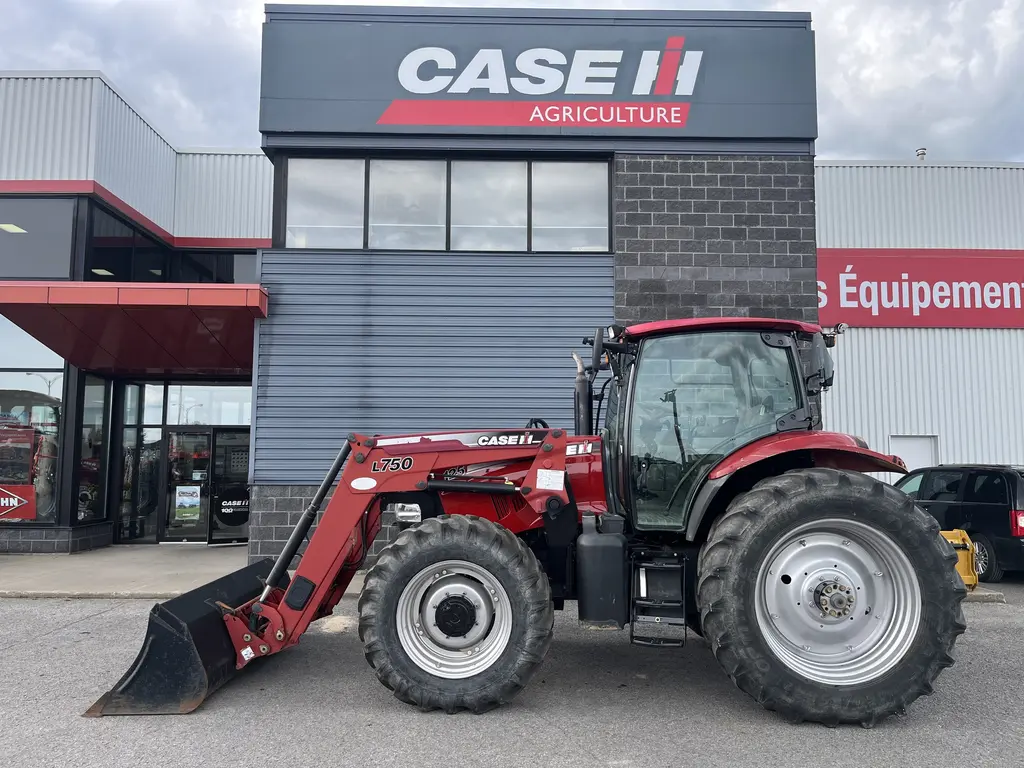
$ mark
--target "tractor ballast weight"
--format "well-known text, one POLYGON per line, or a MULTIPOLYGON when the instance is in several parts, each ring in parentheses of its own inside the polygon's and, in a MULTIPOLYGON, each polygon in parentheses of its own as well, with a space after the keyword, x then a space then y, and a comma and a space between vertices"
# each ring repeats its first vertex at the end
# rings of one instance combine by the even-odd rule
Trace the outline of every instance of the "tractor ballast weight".
POLYGON ((865 472, 906 472, 900 459, 873 451, 859 438, 821 430, 807 404, 833 381, 828 349, 836 339, 816 326, 791 321, 709 318, 602 330, 583 342, 594 347, 589 366, 576 355, 575 435, 532 418, 525 428, 382 436, 350 435, 277 559, 258 562, 153 608, 142 649, 126 674, 84 714, 92 716, 189 712, 243 669, 296 644, 311 623, 332 614, 379 531, 385 507, 402 509, 404 530, 379 553, 358 598, 359 638, 379 681, 402 701, 424 709, 485 711, 512 700, 534 675, 552 640, 554 611, 576 599, 580 623, 595 629, 626 629, 633 644, 681 646, 689 630, 704 636, 723 669, 740 689, 789 720, 872 725, 930 691, 965 626, 960 604, 967 591, 956 569, 957 555, 931 518, 902 493, 865 472), (334 492, 290 577, 296 556, 332 486, 334 492), (608 370, 608 398, 593 395, 595 377, 608 370), (596 431, 591 407, 605 408, 605 427, 596 431), (681 629, 682 639, 650 632, 681 629))

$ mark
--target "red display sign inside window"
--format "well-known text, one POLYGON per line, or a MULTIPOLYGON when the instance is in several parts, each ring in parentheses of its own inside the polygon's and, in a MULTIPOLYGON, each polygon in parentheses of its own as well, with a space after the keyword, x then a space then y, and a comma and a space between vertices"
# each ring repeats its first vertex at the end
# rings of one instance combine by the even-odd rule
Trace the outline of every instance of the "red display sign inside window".
POLYGON ((843 322, 855 327, 1024 328, 1024 250, 872 249, 837 249, 819 248, 817 276, 819 318, 822 325, 831 326, 843 322))
POLYGON ((36 520, 36 502, 34 485, 0 485, 0 521, 7 520, 36 520))

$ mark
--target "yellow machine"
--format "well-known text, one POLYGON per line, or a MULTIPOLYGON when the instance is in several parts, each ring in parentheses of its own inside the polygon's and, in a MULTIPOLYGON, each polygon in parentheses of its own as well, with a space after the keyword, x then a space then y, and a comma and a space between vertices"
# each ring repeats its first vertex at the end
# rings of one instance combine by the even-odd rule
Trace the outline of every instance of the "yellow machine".
POLYGON ((950 542, 957 551, 958 557, 957 570, 969 591, 973 591, 978 586, 978 577, 976 567, 975 549, 973 543, 965 531, 960 529, 944 530, 940 532, 946 540, 950 542))

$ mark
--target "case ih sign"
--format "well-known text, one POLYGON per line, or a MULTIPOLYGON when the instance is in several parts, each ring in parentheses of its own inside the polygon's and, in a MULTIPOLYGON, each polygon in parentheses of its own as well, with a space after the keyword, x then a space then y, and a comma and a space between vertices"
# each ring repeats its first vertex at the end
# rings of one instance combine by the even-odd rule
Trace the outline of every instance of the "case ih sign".
POLYGON ((10 485, 0 485, 0 520, 36 520, 35 490, 34 486, 10 485))
POLYGON ((684 49, 685 37, 669 37, 663 50, 643 50, 637 63, 628 69, 623 66, 625 50, 578 49, 569 53, 553 48, 531 48, 511 56, 501 48, 480 49, 462 67, 453 51, 436 47, 418 48, 406 55, 398 66, 398 82, 407 93, 418 95, 447 95, 480 94, 493 98, 412 100, 394 99, 379 119, 377 124, 495 126, 594 125, 613 127, 651 126, 661 128, 685 128, 689 102, 592 100, 594 96, 612 96, 619 80, 625 78, 632 97, 689 97, 693 94, 704 52, 684 49), (550 97, 545 101, 534 98, 499 101, 492 97, 509 95, 550 97), (563 97, 588 97, 579 101, 566 101, 563 97), (507 61, 514 60, 511 75, 507 61))
POLYGON ((819 248, 818 253, 818 302, 820 323, 830 326, 843 321, 855 327, 1024 328, 1024 251, 917 249, 837 249, 819 248))
POLYGON ((510 135, 677 136, 707 140, 728 139, 813 141, 817 134, 814 40, 807 14, 556 11, 516 9, 439 9, 329 8, 299 11, 270 5, 263 31, 260 130, 269 134, 465 133, 510 135))

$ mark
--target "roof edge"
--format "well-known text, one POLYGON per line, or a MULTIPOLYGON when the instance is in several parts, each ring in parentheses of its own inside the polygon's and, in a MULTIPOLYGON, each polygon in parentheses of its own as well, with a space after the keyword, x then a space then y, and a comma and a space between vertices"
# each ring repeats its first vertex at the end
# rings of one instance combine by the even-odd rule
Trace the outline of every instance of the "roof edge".
POLYGON ((992 168, 1019 169, 1024 168, 1024 162, 1004 161, 952 161, 880 160, 831 160, 815 158, 815 167, 864 167, 887 168, 918 168, 923 169, 948 167, 953 168, 992 168))
POLYGON ((303 17, 331 17, 359 19, 364 20, 368 17, 389 18, 409 17, 435 21, 454 19, 499 19, 503 18, 590 21, 609 23, 619 20, 630 21, 730 22, 809 26, 812 19, 811 13, 804 11, 715 11, 663 9, 659 8, 593 9, 571 7, 539 8, 526 5, 509 5, 494 7, 474 5, 435 7, 414 4, 366 5, 329 5, 268 3, 263 7, 267 21, 299 20, 303 17))

